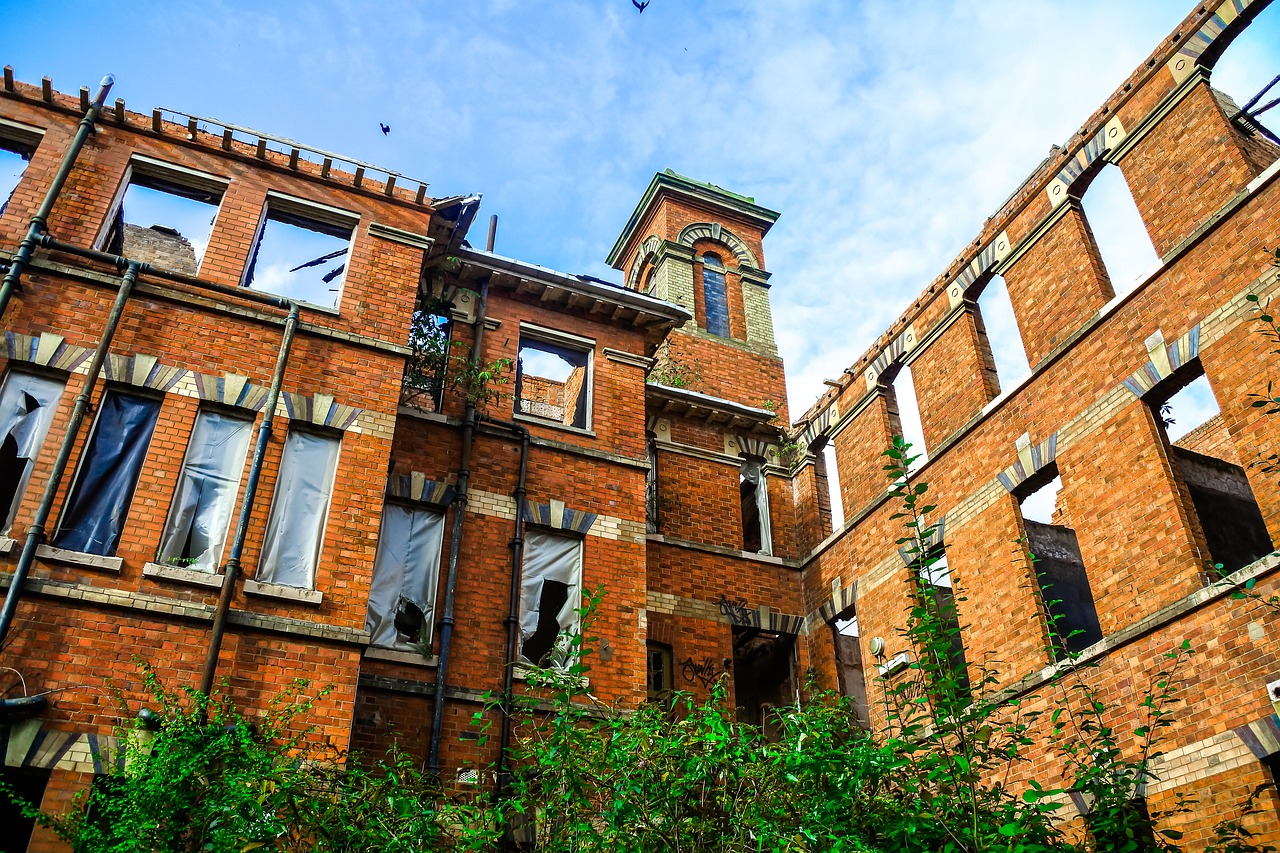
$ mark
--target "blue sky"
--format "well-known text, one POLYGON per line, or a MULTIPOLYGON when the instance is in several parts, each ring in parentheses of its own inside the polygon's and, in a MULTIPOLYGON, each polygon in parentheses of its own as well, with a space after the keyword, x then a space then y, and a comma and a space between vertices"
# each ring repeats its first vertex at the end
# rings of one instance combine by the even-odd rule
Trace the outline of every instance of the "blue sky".
MULTIPOLYGON (((473 239, 481 243, 487 214, 499 214, 498 252, 548 266, 621 280, 602 260, 654 171, 666 168, 743 193, 783 214, 765 244, 779 344, 787 363, 793 416, 802 412, 823 390, 821 382, 849 365, 956 255, 1056 142, 1061 145, 1194 6, 1179 0, 1041 0, 895 3, 810 0, 654 0, 642 15, 626 0, 597 0, 263 4, 211 0, 199 3, 136 2, 117 9, 86 3, 11 4, 1 58, 29 83, 47 74, 63 92, 116 73, 116 91, 135 111, 164 106, 259 129, 427 179, 436 197, 480 191, 485 197, 473 239)), ((1243 101, 1280 70, 1280 11, 1270 8, 1225 58, 1214 83, 1243 101)), ((1123 239, 1113 263, 1142 271, 1143 253, 1123 239)))

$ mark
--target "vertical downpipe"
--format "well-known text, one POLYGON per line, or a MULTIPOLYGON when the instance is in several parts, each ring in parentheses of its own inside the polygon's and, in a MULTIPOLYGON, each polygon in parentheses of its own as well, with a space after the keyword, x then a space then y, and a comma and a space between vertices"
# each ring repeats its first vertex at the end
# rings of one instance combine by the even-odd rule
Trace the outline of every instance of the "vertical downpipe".
MULTIPOLYGON (((476 402, 469 393, 465 405, 461 437, 461 453, 455 492, 444 606, 440 624, 440 645, 433 700, 433 713, 428 763, 430 773, 438 774, 440 770, 440 742, 443 725, 445 695, 448 676, 454 623, 454 614, 460 552, 467 503, 471 460, 477 416, 476 402)), ((487 279, 481 287, 470 365, 474 372, 482 363, 483 343, 489 284, 487 279)))
POLYGON ((502 703, 502 719, 500 733, 497 791, 500 800, 507 795, 511 779, 510 759, 511 721, 514 699, 514 674, 518 633, 519 602, 524 538, 524 508, 526 493, 530 435, 529 430, 522 425, 497 421, 489 421, 495 425, 510 430, 520 438, 520 456, 517 485, 513 493, 516 515, 511 545, 512 553, 509 583, 508 611, 504 623, 506 634, 502 703))
POLYGON ((114 77, 109 74, 102 78, 96 97, 80 122, 77 132, 71 143, 39 209, 31 220, 26 234, 10 261, 10 266, 0 286, 0 317, 3 317, 13 293, 18 288, 20 278, 30 260, 38 240, 47 230, 48 219, 88 136, 93 130, 96 119, 114 82, 114 77))
POLYGON ((68 466, 81 427, 90 405, 94 388, 101 373, 105 358, 139 273, 145 265, 129 261, 120 282, 117 294, 101 337, 95 350, 80 391, 75 399, 69 423, 34 519, 27 531, 26 539, 0 613, 0 649, 4 644, 13 622, 22 590, 34 561, 36 550, 45 538, 45 530, 59 488, 68 466))
POLYGON ((211 694, 230 607, 241 566, 241 561, 257 490, 271 434, 273 420, 293 340, 299 320, 300 306, 291 301, 269 390, 263 409, 263 418, 258 428, 257 440, 229 557, 224 568, 222 586, 216 607, 206 659, 202 672, 200 691, 206 698, 211 694))

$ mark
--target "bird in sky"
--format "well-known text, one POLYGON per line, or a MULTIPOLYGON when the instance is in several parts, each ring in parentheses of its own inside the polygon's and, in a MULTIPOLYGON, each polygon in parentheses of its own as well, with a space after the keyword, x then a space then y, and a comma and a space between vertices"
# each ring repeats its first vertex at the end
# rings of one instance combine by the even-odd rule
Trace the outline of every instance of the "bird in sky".
POLYGON ((632 4, 636 7, 639 13, 644 13, 643 12, 648 5, 651 0, 647 0, 642 3, 637 0, 631 0, 632 4))
POLYGON ((389 135, 391 128, 386 124, 380 122, 379 124, 380 128, 384 135, 384 136, 389 135))

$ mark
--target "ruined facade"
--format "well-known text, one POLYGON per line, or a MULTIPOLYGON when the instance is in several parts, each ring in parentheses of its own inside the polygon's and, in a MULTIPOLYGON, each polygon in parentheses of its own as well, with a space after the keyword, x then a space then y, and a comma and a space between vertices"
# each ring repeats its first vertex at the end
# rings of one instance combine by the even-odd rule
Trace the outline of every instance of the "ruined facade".
MULTIPOLYGON (((968 661, 991 661, 1003 687, 1036 697, 1068 647, 1093 663, 1101 694, 1123 714, 1134 708, 1164 652, 1189 637, 1198 649, 1159 779, 1145 788, 1152 809, 1192 792, 1202 805, 1177 819, 1192 848, 1269 773, 1280 743, 1268 684, 1280 677, 1276 611, 1229 597, 1247 579, 1263 597, 1277 592, 1280 484, 1260 463, 1280 451, 1280 420, 1250 405, 1280 368, 1246 297, 1269 298, 1280 283, 1262 248, 1278 242, 1280 146, 1211 84, 1214 62, 1266 2, 1233 0, 1197 10, 987 221, 978 237, 812 408, 792 422, 772 322, 763 240, 778 214, 745 197, 665 171, 653 179, 607 257, 621 284, 558 272, 469 244, 475 198, 432 199, 421 181, 199 117, 105 105, 54 202, 43 244, 28 232, 92 102, 6 77, 0 97, 0 154, 22 165, 0 219, 0 256, 17 285, 3 307, 0 491, 7 501, 0 569, 13 616, 0 638, 7 720, 0 725, 5 777, 56 809, 102 770, 121 720, 107 680, 135 704, 144 701, 135 654, 174 686, 214 683, 254 710, 299 676, 333 688, 315 709, 319 729, 339 745, 374 752, 395 740, 457 784, 486 785, 497 742, 482 745, 471 722, 485 692, 520 688, 529 665, 558 665, 581 595, 602 586, 590 689, 605 701, 636 702, 674 688, 702 693, 727 672, 741 720, 755 722, 798 696, 806 672, 854 697, 870 725, 892 660, 910 652, 898 633, 918 577, 898 551, 880 453, 902 429, 898 385, 911 372, 928 459, 914 472, 938 497, 936 547, 945 553, 968 661), (1161 263, 1132 288, 1111 281, 1080 200, 1104 166, 1121 171, 1161 263), (1000 276, 1006 286, 1030 371, 1017 383, 997 371, 978 299, 1000 276), (1207 381, 1221 413, 1179 438, 1164 407, 1186 386, 1207 381), (436 354, 422 363, 405 341, 426 323, 436 354), (1032 515, 1031 502, 1057 489, 1051 512, 1032 515), (1049 615, 1076 632, 1055 644, 1049 615), (833 495, 845 520, 833 530, 833 495)), ((1274 790, 1260 819, 1268 841, 1280 840, 1274 790)), ((1051 756, 1033 756, 1037 779, 1052 782, 1051 756)), ((29 850, 57 849, 37 831, 29 850)))

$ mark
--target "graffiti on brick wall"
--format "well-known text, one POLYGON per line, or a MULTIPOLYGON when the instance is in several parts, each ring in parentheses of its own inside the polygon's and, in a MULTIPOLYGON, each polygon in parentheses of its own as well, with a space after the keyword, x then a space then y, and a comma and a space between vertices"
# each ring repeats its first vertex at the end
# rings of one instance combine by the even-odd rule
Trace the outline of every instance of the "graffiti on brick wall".
POLYGON ((740 598, 730 600, 722 594, 717 603, 721 613, 730 619, 733 624, 739 626, 749 626, 753 624, 749 607, 746 599, 740 598))
POLYGON ((682 665, 682 674, 686 682, 690 683, 699 682, 703 688, 709 689, 717 676, 716 664, 710 656, 704 656, 701 661, 696 661, 691 657, 686 659, 682 665))

